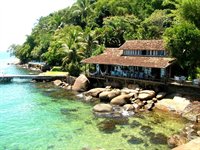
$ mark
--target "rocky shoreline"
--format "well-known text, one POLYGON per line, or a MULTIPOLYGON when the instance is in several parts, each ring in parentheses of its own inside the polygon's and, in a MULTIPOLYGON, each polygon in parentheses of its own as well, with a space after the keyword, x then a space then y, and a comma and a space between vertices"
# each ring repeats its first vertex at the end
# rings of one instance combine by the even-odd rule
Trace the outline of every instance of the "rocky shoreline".
MULTIPOLYGON (((168 144, 170 148, 174 148, 181 145, 183 148, 183 144, 187 146, 186 142, 187 143, 194 140, 200 140, 200 101, 191 101, 189 98, 177 93, 169 94, 165 91, 149 89, 143 89, 136 85, 132 85, 132 88, 124 88, 120 89, 116 88, 112 88, 111 86, 107 86, 103 88, 93 88, 88 90, 89 85, 89 81, 84 75, 80 75, 79 77, 67 83, 64 81, 60 81, 58 80, 54 81, 54 84, 68 90, 73 90, 79 92, 78 96, 82 98, 86 102, 91 102, 97 104, 93 108, 93 112, 95 116, 102 117, 107 117, 111 118, 120 117, 128 117, 132 116, 136 113, 147 111, 156 111, 156 109, 169 112, 173 112, 189 120, 191 123, 186 124, 184 129, 178 134, 175 134, 168 138, 168 144)), ((190 143, 196 143, 192 142, 190 143)))

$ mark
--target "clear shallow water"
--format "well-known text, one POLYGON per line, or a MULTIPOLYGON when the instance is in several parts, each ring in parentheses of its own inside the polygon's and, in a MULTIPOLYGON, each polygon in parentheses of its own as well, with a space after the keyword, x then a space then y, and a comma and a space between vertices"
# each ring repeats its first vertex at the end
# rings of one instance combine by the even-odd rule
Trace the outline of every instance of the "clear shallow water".
MULTIPOLYGON (((92 113, 92 104, 86 104, 77 99, 70 93, 46 83, 32 83, 27 80, 14 80, 13 82, 5 84, 0 84, 0 150, 71 150, 79 150, 83 148, 90 148, 92 149, 103 148, 107 150, 142 150, 148 149, 152 150, 159 149, 165 150, 169 149, 166 142, 167 137, 181 130, 185 122, 178 117, 170 114, 155 112, 139 114, 129 118, 108 119, 95 117, 92 113)), ((28 73, 24 70, 13 66, 8 66, 5 63, 1 64, 0 69, 7 73, 24 74, 28 73)), ((0 62, 6 62, 3 58, 8 58, 4 56, 1 60, 0 62)))

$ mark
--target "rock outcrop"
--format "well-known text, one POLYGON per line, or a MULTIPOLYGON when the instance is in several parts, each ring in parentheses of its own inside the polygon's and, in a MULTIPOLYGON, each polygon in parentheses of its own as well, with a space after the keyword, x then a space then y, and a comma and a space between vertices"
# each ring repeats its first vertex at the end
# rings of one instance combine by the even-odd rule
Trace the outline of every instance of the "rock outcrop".
POLYGON ((190 142, 187 143, 177 147, 172 150, 200 150, 200 137, 199 137, 195 139, 190 141, 190 142))
POLYGON ((183 111, 182 116, 191 121, 200 122, 200 102, 196 101, 193 102, 188 105, 187 106, 183 111))
POLYGON ((156 108, 166 111, 172 111, 179 114, 183 113, 184 109, 190 104, 190 101, 183 97, 177 96, 176 95, 173 99, 167 98, 161 100, 157 102, 155 106, 156 106, 156 108))
POLYGON ((168 140, 167 142, 170 148, 173 148, 184 144, 187 143, 187 138, 183 136, 179 135, 176 134, 176 135, 171 136, 168 140))

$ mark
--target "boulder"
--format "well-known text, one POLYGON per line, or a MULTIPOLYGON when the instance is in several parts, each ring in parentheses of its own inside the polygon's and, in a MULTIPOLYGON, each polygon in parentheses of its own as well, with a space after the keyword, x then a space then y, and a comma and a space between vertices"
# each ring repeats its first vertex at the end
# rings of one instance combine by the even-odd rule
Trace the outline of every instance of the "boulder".
POLYGON ((159 92, 156 96, 157 99, 161 99, 165 97, 167 93, 165 92, 159 92))
POLYGON ((191 121, 193 121, 200 122, 200 102, 196 101, 193 102, 188 105, 187 106, 183 111, 182 116, 191 121))
POLYGON ((90 96, 84 96, 84 101, 87 102, 94 102, 98 101, 98 98, 97 98, 90 96))
POLYGON ((167 142, 170 148, 173 148, 181 145, 186 143, 187 142, 187 138, 183 136, 175 134, 176 135, 173 135, 169 138, 167 142))
POLYGON ((139 108, 143 107, 145 103, 145 101, 141 101, 140 99, 137 99, 133 102, 139 106, 139 108))
POLYGON ((86 96, 98 97, 100 93, 108 89, 102 88, 94 88, 84 93, 86 96))
POLYGON ((137 95, 138 93, 138 91, 136 90, 125 88, 124 88, 120 91, 125 94, 133 93, 137 95))
POLYGON ((72 91, 73 90, 80 92, 83 92, 87 90, 89 86, 89 81, 85 75, 81 74, 75 81, 75 82, 72 87, 72 91))
POLYGON ((187 143, 179 146, 173 149, 174 150, 192 150, 190 149, 195 150, 200 150, 200 137, 199 137, 195 139, 190 141, 190 142, 187 143))
POLYGON ((127 88, 128 86, 128 89, 134 89, 139 88, 139 85, 135 84, 128 84, 127 88))
POLYGON ((62 82, 61 80, 56 80, 52 82, 55 84, 53 85, 59 86, 63 83, 62 82))
POLYGON ((141 100, 145 100, 152 99, 154 96, 155 98, 155 91, 151 90, 143 90, 139 92, 138 98, 141 100))
POLYGON ((145 106, 145 109, 150 111, 151 110, 152 110, 155 105, 153 101, 148 102, 145 106))
POLYGON ((93 107, 93 111, 98 112, 111 112, 112 110, 112 106, 109 104, 99 103, 101 104, 98 104, 93 107))
POLYGON ((197 135, 200 136, 200 129, 198 132, 197 130, 197 135))
POLYGON ((71 85, 73 85, 76 79, 77 78, 69 75, 67 75, 65 81, 66 82, 71 85))
POLYGON ((124 94, 120 95, 112 99, 110 103, 114 105, 123 105, 128 103, 129 101, 130 103, 130 98, 134 95, 132 94, 124 94))
POLYGON ((105 91, 99 94, 99 97, 101 101, 109 101, 115 97, 121 94, 120 90, 113 90, 111 91, 105 91))
POLYGON ((190 103, 190 101, 183 97, 176 96, 172 99, 168 98, 165 98, 159 101, 155 104, 155 107, 161 110, 168 111, 174 111, 174 112, 179 114, 183 113, 183 112, 187 105, 188 106, 190 103))
POLYGON ((123 106, 124 110, 129 111, 134 111, 135 109, 135 107, 131 104, 126 104, 123 106))

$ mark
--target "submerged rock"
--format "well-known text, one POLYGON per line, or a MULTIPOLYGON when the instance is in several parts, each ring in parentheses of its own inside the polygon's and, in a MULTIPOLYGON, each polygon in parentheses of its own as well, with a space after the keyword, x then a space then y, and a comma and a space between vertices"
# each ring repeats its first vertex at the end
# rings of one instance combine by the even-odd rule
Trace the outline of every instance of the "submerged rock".
POLYGON ((106 133, 117 132, 120 130, 116 130, 116 125, 127 125, 128 123, 128 119, 124 118, 118 118, 116 119, 110 119, 106 120, 108 119, 102 121, 97 125, 100 131, 102 131, 106 133))
POLYGON ((150 138, 150 142, 154 144, 160 144, 164 145, 167 144, 167 138, 164 134, 160 133, 158 133, 156 134, 150 138))
POLYGON ((77 109, 73 109, 65 108, 61 108, 60 111, 63 115, 68 115, 72 112, 74 112, 79 111, 77 109))
POLYGON ((136 136, 131 136, 131 137, 127 142, 131 144, 142 144, 143 143, 143 139, 142 138, 134 137, 136 136))

